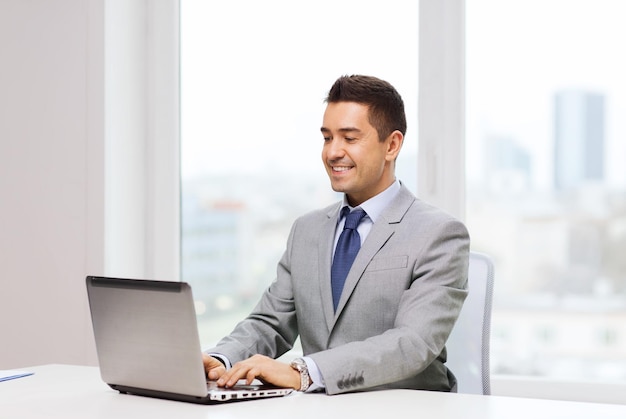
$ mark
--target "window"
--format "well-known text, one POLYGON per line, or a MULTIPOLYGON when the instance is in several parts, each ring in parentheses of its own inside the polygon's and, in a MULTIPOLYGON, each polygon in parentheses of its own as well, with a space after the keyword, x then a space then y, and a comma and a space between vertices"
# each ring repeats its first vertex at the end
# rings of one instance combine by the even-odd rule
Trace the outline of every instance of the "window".
POLYGON ((515 0, 473 0, 466 3, 467 19, 467 221, 472 237, 472 248, 492 255, 496 268, 491 367, 495 374, 522 374, 573 379, 626 380, 626 230, 626 174, 622 157, 626 154, 626 121, 622 116, 626 111, 626 59, 621 52, 626 30, 621 23, 626 7, 621 1, 515 0))
POLYGON ((268 1, 214 2, 181 0, 181 55, 182 279, 192 284, 199 314, 199 326, 203 345, 210 345, 229 332, 250 310, 263 290, 274 279, 276 266, 284 249, 291 224, 298 215, 338 200, 340 196, 332 192, 320 159, 322 140, 319 130, 324 107, 323 98, 336 78, 344 74, 371 74, 391 82, 403 96, 408 116, 408 133, 398 163, 397 176, 414 192, 417 184, 417 161, 418 3, 400 0, 374 1, 357 0, 302 2, 272 0, 268 1))

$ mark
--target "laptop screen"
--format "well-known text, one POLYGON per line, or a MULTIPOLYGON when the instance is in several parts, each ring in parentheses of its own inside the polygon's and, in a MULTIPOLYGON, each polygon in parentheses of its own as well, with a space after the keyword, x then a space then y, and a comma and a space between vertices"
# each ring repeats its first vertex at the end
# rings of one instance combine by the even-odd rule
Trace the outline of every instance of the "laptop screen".
POLYGON ((86 279, 95 339, 102 379, 110 385, 117 385, 204 397, 207 391, 191 287, 184 282, 170 282, 109 278, 91 276, 86 279))

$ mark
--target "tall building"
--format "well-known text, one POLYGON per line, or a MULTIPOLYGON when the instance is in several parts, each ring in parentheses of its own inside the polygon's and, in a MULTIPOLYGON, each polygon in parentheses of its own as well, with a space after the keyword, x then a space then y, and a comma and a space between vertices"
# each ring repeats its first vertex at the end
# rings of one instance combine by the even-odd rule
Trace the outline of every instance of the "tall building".
POLYGON ((605 99, 603 95, 595 93, 575 90, 556 92, 554 104, 554 127, 555 145, 554 164, 555 190, 564 191, 575 189, 582 183, 588 181, 603 181, 604 173, 605 113, 605 99))

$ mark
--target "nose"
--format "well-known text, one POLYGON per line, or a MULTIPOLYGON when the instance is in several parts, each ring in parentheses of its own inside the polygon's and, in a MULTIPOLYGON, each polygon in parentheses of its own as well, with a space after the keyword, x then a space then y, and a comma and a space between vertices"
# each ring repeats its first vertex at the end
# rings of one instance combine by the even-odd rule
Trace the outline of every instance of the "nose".
POLYGON ((324 143, 324 152, 326 159, 331 161, 342 158, 345 154, 345 151, 340 141, 336 139, 330 139, 324 143))

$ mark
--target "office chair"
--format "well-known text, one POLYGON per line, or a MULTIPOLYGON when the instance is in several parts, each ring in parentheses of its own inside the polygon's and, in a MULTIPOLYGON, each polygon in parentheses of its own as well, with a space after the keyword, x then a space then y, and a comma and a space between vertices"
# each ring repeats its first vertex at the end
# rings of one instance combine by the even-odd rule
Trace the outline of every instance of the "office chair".
POLYGON ((457 378, 457 389, 458 393, 480 394, 489 395, 491 391, 490 386, 489 356, 490 326, 494 277, 494 268, 491 259, 486 255, 470 251, 468 275, 468 288, 469 292, 457 321, 446 344, 447 352, 447 366, 457 378))

